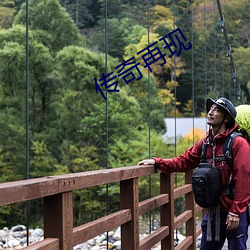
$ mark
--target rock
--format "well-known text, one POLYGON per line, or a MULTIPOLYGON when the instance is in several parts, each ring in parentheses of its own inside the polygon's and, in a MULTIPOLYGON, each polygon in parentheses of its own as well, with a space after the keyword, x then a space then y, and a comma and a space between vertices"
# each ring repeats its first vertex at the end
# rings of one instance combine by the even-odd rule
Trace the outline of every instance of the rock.
POLYGON ((101 249, 100 246, 96 245, 97 246, 94 246, 90 249, 93 250, 100 250, 101 249))
POLYGON ((117 240, 112 237, 109 237, 108 240, 108 242, 113 243, 117 240))
MULTIPOLYGON (((91 239, 86 242, 79 244, 72 249, 77 250, 107 250, 107 243, 109 250, 121 250, 121 229, 119 226, 116 230, 108 232, 108 240, 106 233, 101 234, 91 239)), ((5 250, 14 250, 21 249, 27 246, 27 231, 25 227, 26 226, 18 225, 11 228, 10 230, 7 228, 0 230, 0 250, 4 249, 5 250)), ((34 243, 38 242, 44 239, 44 232, 40 227, 35 229, 29 229, 29 243, 30 245, 34 243)), ((159 243, 153 247, 152 250, 161 250, 160 243, 159 243)), ((184 236, 182 236, 178 231, 179 244, 183 240, 184 236)), ((148 236, 148 234, 140 234, 140 239, 144 238, 148 236)))
POLYGON ((115 242, 114 241, 113 246, 116 248, 114 249, 120 250, 121 248, 121 241, 119 240, 115 242))
POLYGON ((113 231, 109 231, 108 234, 109 237, 113 236, 115 232, 113 231))
POLYGON ((86 242, 90 245, 94 245, 95 243, 95 239, 91 239, 86 242))
POLYGON ((12 247, 12 248, 17 246, 21 244, 20 243, 19 241, 15 239, 12 239, 8 241, 7 242, 8 247, 12 247))
POLYGON ((119 240, 121 239, 121 229, 122 228, 118 227, 115 232, 113 236, 114 239, 119 240))
POLYGON ((106 240, 102 240, 104 241, 100 242, 100 245, 103 246, 107 246, 107 241, 106 240))
POLYGON ((84 244, 79 244, 74 247, 73 249, 76 250, 89 249, 87 247, 87 243, 82 243, 84 244))
POLYGON ((13 227, 10 229, 14 232, 20 231, 19 232, 27 229, 26 228, 24 225, 18 225, 13 227))
POLYGON ((99 243, 106 239, 106 235, 104 234, 100 234, 102 235, 97 236, 95 239, 97 243, 99 243))
POLYGON ((43 235, 43 230, 41 228, 37 228, 32 232, 31 236, 34 237, 42 237, 43 235))
POLYGON ((7 235, 7 231, 5 230, 0 230, 0 238, 2 238, 6 236, 7 235))

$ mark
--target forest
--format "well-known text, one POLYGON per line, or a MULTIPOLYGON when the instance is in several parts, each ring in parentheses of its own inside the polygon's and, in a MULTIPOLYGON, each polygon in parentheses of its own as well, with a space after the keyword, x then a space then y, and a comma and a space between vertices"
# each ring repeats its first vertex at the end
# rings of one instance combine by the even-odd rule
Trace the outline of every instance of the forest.
MULTIPOLYGON (((171 145, 161 139, 166 130, 164 117, 205 117, 205 98, 224 96, 232 100, 235 105, 250 102, 250 2, 246 0, 220 0, 225 21, 220 18, 216 0, 147 0, 38 0, 1 0, 0 6, 0 183, 24 179, 133 165, 142 159, 154 156, 169 158, 181 153, 202 135, 197 130, 194 138, 189 134, 182 138, 177 138, 177 145, 171 145), (132 80, 124 81, 123 75, 117 75, 117 86, 113 85, 109 90, 102 85, 96 86, 99 80, 110 73, 118 72, 117 67, 129 61, 133 56, 136 63, 133 69, 132 80), (181 31, 186 40, 172 45, 172 51, 180 52, 170 55, 170 36, 166 37, 169 52, 161 39, 177 29, 181 31), (147 68, 147 61, 139 52, 151 45, 151 51, 160 51, 167 55, 159 58, 147 68), (230 48, 228 48, 222 31, 222 21, 225 22, 230 48), (228 54, 233 55, 234 64, 238 75, 234 74, 228 54)), ((98 217, 106 211, 106 187, 100 187, 87 190, 82 190, 74 192, 75 221, 76 225, 98 217)), ((0 227, 14 225, 25 220, 24 203, 19 205, 0 207, 0 227)), ((30 204, 30 224, 42 226, 41 216, 42 210, 41 201, 35 201, 30 204)), ((118 185, 114 183, 108 187, 109 193, 109 210, 114 211, 119 206, 118 185)), ((148 179, 140 179, 140 199, 144 199, 148 194, 148 179)), ((152 181, 152 193, 157 192, 159 184, 156 176, 152 181)), ((181 182, 181 178, 176 178, 176 185, 181 182)))

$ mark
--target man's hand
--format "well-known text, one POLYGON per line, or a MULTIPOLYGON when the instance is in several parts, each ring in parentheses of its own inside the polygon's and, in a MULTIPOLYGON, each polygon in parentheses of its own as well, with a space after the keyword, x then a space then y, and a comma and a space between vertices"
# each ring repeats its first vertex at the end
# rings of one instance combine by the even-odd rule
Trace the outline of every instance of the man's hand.
POLYGON ((227 216, 226 225, 227 223, 227 229, 230 230, 236 229, 239 225, 239 220, 240 220, 239 216, 231 215, 230 212, 227 216))
POLYGON ((137 163, 137 165, 154 165, 155 164, 155 160, 153 159, 147 159, 143 160, 137 163))

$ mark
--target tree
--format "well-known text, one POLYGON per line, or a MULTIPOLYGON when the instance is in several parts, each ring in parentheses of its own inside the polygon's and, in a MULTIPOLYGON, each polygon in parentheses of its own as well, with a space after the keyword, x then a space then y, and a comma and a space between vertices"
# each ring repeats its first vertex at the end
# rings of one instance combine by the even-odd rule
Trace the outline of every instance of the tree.
POLYGON ((1 28, 6 29, 10 27, 11 27, 14 17, 14 12, 16 11, 12 8, 5 7, 1 7, 1 4, 0 7, 0 30, 1 28))
MULTIPOLYGON (((35 31, 36 39, 54 52, 58 51, 66 46, 73 45, 84 45, 84 41, 73 21, 69 15, 64 8, 60 5, 58 0, 42 0, 38 2, 34 0, 30 0, 29 3, 29 21, 30 19, 29 29, 35 31)), ((16 16, 14 21, 14 25, 19 24, 26 25, 26 8, 24 3, 16 16)))
POLYGON ((75 23, 78 28, 82 30, 82 29, 86 29, 86 30, 92 27, 97 24, 98 21, 101 17, 101 5, 98 0, 87 0, 83 1, 75 0, 60 0, 61 4, 67 9, 75 23))
POLYGON ((234 52, 235 58, 235 63, 236 67, 238 70, 238 74, 239 76, 237 84, 239 84, 240 82, 242 89, 243 89, 246 96, 243 98, 246 100, 242 100, 246 103, 248 103, 250 100, 249 96, 250 90, 249 85, 250 87, 250 74, 249 69, 250 65, 249 61, 250 51, 250 47, 246 48, 242 47, 238 47, 240 48, 235 49, 235 54, 234 52))

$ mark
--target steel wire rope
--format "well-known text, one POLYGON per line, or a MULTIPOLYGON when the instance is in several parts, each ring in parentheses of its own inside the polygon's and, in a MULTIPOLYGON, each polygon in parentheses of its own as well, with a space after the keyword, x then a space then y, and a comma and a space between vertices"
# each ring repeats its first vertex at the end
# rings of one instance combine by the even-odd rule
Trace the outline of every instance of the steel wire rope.
POLYGON ((79 29, 79 0, 76 0, 76 25, 79 29))
MULTIPOLYGON (((229 99, 231 99, 231 78, 229 73, 228 75, 228 87, 229 95, 229 99)), ((231 68, 230 63, 229 66, 229 71, 230 73, 231 68)))
MULTIPOLYGON (((222 96, 225 96, 225 77, 224 72, 225 74, 224 60, 223 58, 220 58, 220 63, 221 61, 220 66, 221 77, 222 89, 222 96)), ((219 38, 218 40, 220 51, 220 55, 219 53, 220 57, 221 57, 221 54, 223 50, 224 44, 222 40, 221 42, 219 38)))
POLYGON ((194 107, 195 100, 195 96, 194 79, 194 33, 193 28, 194 30, 193 23, 193 15, 194 17, 193 8, 193 0, 191 0, 191 27, 192 33, 191 31, 192 48, 191 55, 192 53, 192 59, 191 63, 192 67, 191 72, 192 88, 192 110, 193 124, 193 143, 194 145, 195 137, 194 125, 195 113, 195 105, 194 107))
MULTIPOLYGON (((30 165, 29 158, 29 0, 26 0, 26 33, 25 37, 26 41, 25 50, 25 70, 26 74, 25 78, 26 84, 25 108, 26 117, 25 118, 25 123, 26 129, 25 127, 26 139, 26 168, 25 179, 29 179, 29 163, 30 165)), ((27 245, 29 245, 29 221, 30 207, 30 203, 28 200, 25 204, 26 227, 26 235, 27 245)))
MULTIPOLYGON (((177 106, 176 102, 177 96, 176 76, 176 54, 175 52, 173 57, 174 67, 173 77, 174 85, 174 113, 175 117, 174 122, 175 129, 174 150, 174 156, 178 155, 177 154, 177 106)), ((174 31, 176 28, 176 2, 177 1, 173 0, 173 23, 174 31)), ((176 228, 175 233, 175 240, 177 246, 179 241, 178 236, 178 231, 176 228)), ((178 175, 179 174, 175 173, 175 188, 177 187, 178 179, 178 175)), ((174 37, 174 43, 176 40, 174 35, 174 37)))
MULTIPOLYGON (((150 148, 151 142, 151 128, 150 109, 150 99, 151 95, 150 90, 150 72, 148 69, 148 158, 152 157, 151 156, 151 146, 150 148)), ((148 38, 147 36, 148 42, 148 47, 150 44, 150 6, 150 0, 147 0, 147 26, 148 38)), ((148 187, 149 197, 151 197, 152 193, 152 184, 151 175, 149 175, 148 178, 148 187)), ((149 215, 149 232, 151 235, 152 225, 152 213, 150 210, 149 215)))
POLYGON ((224 36, 227 46, 227 55, 230 61, 230 69, 232 70, 232 74, 234 89, 234 94, 236 91, 237 99, 239 104, 242 104, 241 88, 240 83, 237 76, 237 72, 234 64, 232 52, 230 43, 229 42, 226 28, 224 15, 223 15, 221 6, 220 1, 221 0, 216 0, 217 2, 218 9, 219 11, 221 27, 221 31, 223 32, 224 36))
POLYGON ((204 7, 203 5, 204 13, 204 28, 203 32, 204 40, 204 83, 205 97, 207 97, 207 52, 206 35, 206 0, 204 0, 204 7))
MULTIPOLYGON (((225 96, 225 64, 224 66, 225 62, 225 61, 223 57, 222 58, 223 50, 223 49, 225 45, 225 42, 222 38, 221 40, 221 35, 219 34, 218 44, 219 52, 219 62, 222 62, 218 65, 220 66, 219 70, 220 69, 222 86, 222 96, 225 96)), ((223 29, 223 24, 224 23, 220 22, 220 28, 222 32, 223 29)))
MULTIPOLYGON (((104 32, 105 30, 104 37, 105 56, 105 75, 109 74, 108 73, 108 21, 107 23, 108 15, 108 0, 105 0, 105 13, 104 32)), ((108 130, 109 126, 108 119, 109 112, 108 107, 108 91, 106 88, 106 108, 105 112, 106 126, 106 168, 107 170, 109 165, 108 160, 108 148, 109 144, 108 137, 109 135, 108 130)), ((106 197, 105 195, 106 203, 106 215, 108 215, 109 211, 109 187, 107 183, 106 186, 106 197)), ((108 250, 109 247, 109 245, 108 236, 109 232, 107 230, 106 234, 107 240, 106 246, 108 250)))
POLYGON ((215 1, 215 0, 213 2, 213 5, 214 9, 213 7, 214 12, 213 10, 214 14, 213 12, 214 18, 214 24, 213 29, 214 35, 213 33, 214 37, 214 90, 216 94, 216 97, 218 92, 217 81, 217 38, 216 25, 217 27, 216 22, 216 21, 215 4, 216 6, 215 1))
POLYGON ((195 100, 195 93, 194 82, 195 84, 194 77, 194 27, 193 20, 194 16, 193 5, 193 0, 191 0, 191 39, 192 43, 191 58, 192 58, 191 63, 191 68, 192 66, 191 72, 192 90, 192 121, 193 135, 192 142, 194 146, 195 140, 195 129, 194 131, 195 123, 194 125, 195 117, 195 104, 194 106, 195 100))

